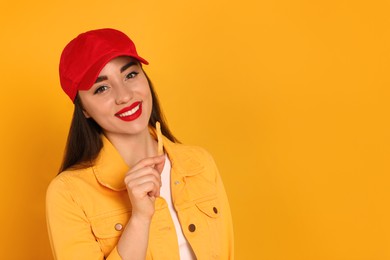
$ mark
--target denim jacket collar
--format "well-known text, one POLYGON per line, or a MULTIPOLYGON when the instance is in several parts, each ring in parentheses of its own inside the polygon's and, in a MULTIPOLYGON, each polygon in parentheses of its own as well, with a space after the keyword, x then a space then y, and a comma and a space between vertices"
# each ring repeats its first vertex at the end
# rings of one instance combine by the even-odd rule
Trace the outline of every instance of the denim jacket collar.
MULTIPOLYGON (((103 147, 99 154, 94 166, 92 168, 96 178, 101 185, 116 191, 121 191, 126 190, 124 178, 130 168, 124 161, 116 149, 106 137, 102 134, 103 147)), ((183 145, 176 143, 174 143, 164 136, 163 137, 163 144, 165 152, 167 153, 172 165, 172 169, 176 169, 173 171, 182 177, 191 176, 198 174, 202 171, 204 167, 200 160, 191 156, 187 151, 187 149, 182 149, 183 145)), ((150 131, 153 137, 156 138, 155 129, 150 127, 150 131)))

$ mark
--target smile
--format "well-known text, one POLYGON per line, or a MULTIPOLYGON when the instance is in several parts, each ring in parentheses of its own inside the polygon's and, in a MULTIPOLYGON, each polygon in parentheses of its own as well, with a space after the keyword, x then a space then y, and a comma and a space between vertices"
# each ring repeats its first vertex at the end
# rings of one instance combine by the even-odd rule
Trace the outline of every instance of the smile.
POLYGON ((134 103, 128 107, 125 108, 116 113, 115 116, 122 120, 127 121, 132 121, 138 118, 142 113, 142 102, 138 102, 140 101, 134 103))
POLYGON ((139 105, 129 111, 123 113, 118 115, 119 117, 123 117, 132 115, 140 109, 140 103, 139 105))

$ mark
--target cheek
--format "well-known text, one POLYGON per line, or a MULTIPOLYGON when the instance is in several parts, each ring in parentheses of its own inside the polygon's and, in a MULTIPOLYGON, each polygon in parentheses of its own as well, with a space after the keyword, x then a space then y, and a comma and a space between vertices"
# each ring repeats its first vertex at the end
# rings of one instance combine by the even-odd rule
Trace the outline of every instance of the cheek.
POLYGON ((142 84, 142 88, 140 89, 140 93, 143 97, 145 101, 146 99, 150 104, 151 107, 152 105, 152 97, 151 90, 148 83, 146 78, 145 78, 143 83, 142 84))
POLYGON ((153 104, 153 100, 152 95, 150 90, 148 90, 146 94, 147 99, 149 104, 150 104, 150 110, 152 110, 153 104))
POLYGON ((100 117, 104 116, 109 110, 107 108, 104 103, 98 104, 97 104, 93 102, 85 102, 84 107, 84 115, 88 118, 92 118, 97 122, 98 122, 100 117))

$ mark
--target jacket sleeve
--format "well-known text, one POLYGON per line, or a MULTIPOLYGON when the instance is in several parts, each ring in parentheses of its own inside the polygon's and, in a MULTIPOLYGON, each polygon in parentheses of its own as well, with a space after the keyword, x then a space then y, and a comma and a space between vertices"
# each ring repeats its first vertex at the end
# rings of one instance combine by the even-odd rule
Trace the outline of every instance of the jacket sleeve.
POLYGON ((233 224, 232 219, 231 212, 227 196, 221 178, 222 177, 218 174, 217 180, 218 188, 218 196, 223 199, 222 200, 223 223, 225 227, 226 235, 225 237, 226 241, 227 248, 226 249, 226 254, 227 252, 226 258, 222 258, 222 259, 226 259, 233 260, 234 258, 234 241, 233 224))
POLYGON ((233 224, 231 212, 227 194, 224 187, 221 176, 213 158, 208 152, 206 152, 208 156, 210 163, 214 169, 216 173, 216 179, 218 199, 220 197, 222 210, 221 209, 222 215, 221 215, 223 222, 223 231, 221 235, 224 240, 223 245, 223 251, 222 249, 223 254, 220 259, 224 259, 233 260, 234 258, 234 241, 233 224))
POLYGON ((105 257, 91 230, 91 226, 82 209, 78 204, 70 185, 66 182, 66 178, 60 178, 58 177, 51 182, 47 190, 46 199, 46 214, 49 237, 54 258, 60 260, 71 260, 75 259, 96 260, 100 259, 117 260, 121 259, 115 247, 108 256, 105 257))

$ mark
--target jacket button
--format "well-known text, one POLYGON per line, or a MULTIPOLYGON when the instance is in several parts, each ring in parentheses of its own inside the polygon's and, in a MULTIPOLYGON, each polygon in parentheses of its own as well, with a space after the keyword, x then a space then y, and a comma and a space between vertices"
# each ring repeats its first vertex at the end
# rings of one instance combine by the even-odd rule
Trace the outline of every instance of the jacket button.
POLYGON ((218 213, 218 209, 215 207, 213 207, 213 210, 216 215, 218 213))
POLYGON ((194 232, 196 230, 196 226, 194 224, 190 224, 188 227, 188 228, 190 232, 194 232))
POLYGON ((116 225, 115 223, 115 230, 120 231, 122 230, 123 226, 121 223, 117 223, 116 225))

